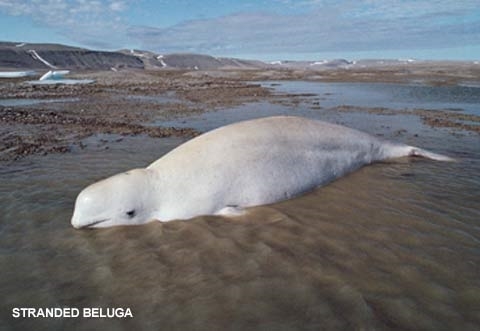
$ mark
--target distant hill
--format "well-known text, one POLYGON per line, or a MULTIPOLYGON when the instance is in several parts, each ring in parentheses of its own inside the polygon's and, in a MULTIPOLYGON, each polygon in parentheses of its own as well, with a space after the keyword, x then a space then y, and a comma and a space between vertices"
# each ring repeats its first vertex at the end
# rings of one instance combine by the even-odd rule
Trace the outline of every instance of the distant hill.
POLYGON ((267 63, 261 61, 219 57, 215 57, 208 55, 185 53, 169 54, 160 54, 148 51, 136 50, 122 50, 114 52, 98 51, 56 44, 41 44, 13 42, 0 42, 0 71, 25 70, 45 70, 56 69, 87 70, 134 69, 170 70, 179 69, 183 70, 252 69, 308 70, 319 71, 345 69, 381 68, 383 67, 415 65, 428 62, 411 59, 369 59, 354 61, 350 61, 343 59, 308 61, 275 61, 267 63))
POLYGON ((127 68, 140 69, 172 69, 205 70, 238 68, 263 68, 267 65, 263 62, 228 58, 217 58, 208 55, 192 54, 173 54, 161 55, 146 51, 128 50, 123 50, 115 52, 97 51, 57 44, 44 44, 5 42, 0 42, 0 69, 13 70, 34 70, 57 69, 92 70, 103 70, 127 68))
POLYGON ((143 61, 135 56, 125 54, 118 52, 94 51, 86 49, 54 44, 40 44, 0 42, 0 68, 20 70, 45 69, 97 69, 107 70, 111 68, 130 68, 143 69, 144 65, 143 61))
POLYGON ((176 69, 201 70, 228 69, 247 69, 264 68, 267 66, 264 62, 252 60, 244 60, 240 59, 215 57, 208 55, 188 53, 178 53, 162 55, 146 51, 134 50, 121 50, 122 53, 136 56, 143 60, 146 68, 151 69, 165 68, 176 69))

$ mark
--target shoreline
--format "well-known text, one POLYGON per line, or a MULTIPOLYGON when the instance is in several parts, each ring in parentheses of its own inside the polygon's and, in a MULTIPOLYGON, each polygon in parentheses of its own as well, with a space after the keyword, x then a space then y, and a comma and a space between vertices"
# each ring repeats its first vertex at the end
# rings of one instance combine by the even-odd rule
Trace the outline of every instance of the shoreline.
MULTIPOLYGON (((30 105, 0 106, 0 161, 13 161, 28 155, 69 152, 75 145, 82 147, 81 140, 96 134, 145 135, 156 138, 173 136, 190 138, 201 133, 191 127, 162 126, 162 122, 182 122, 182 118, 250 103, 261 102, 293 106, 307 102, 311 103, 311 109, 323 109, 321 100, 314 101, 310 100, 313 95, 306 93, 273 93, 274 84, 266 87, 256 82, 275 81, 347 82, 389 83, 406 84, 414 82, 435 86, 453 85, 468 82, 478 84, 472 78, 480 69, 473 66, 456 67, 447 64, 439 67, 429 68, 419 65, 410 65, 408 70, 404 67, 371 68, 352 70, 327 70, 323 71, 303 70, 233 70, 195 71, 178 70, 152 71, 128 70, 117 72, 85 72, 72 75, 74 79, 94 79, 94 84, 76 85, 33 85, 22 83, 28 79, 0 80, 0 100, 16 99, 31 101, 30 105)), ((413 115, 419 117, 425 125, 476 134, 480 134, 480 116, 456 111, 434 111, 426 109, 401 110, 343 105, 328 110, 339 112, 356 112, 383 115, 413 115)))

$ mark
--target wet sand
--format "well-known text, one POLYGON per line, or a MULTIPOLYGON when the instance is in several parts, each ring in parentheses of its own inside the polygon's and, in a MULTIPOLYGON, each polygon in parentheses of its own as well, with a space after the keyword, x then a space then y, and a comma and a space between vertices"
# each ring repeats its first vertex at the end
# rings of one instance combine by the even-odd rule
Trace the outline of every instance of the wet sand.
MULTIPOLYGON (((213 78, 211 73, 138 73, 131 82, 125 75, 121 80, 115 73, 87 74, 78 78, 96 78, 98 85, 55 88, 41 87, 41 92, 18 86, 2 87, 2 96, 32 98, 80 98, 79 102, 36 104, 29 106, 2 107, 1 141, 14 140, 7 150, 2 147, 4 161, 0 162, 0 204, 3 210, 0 226, 0 297, 0 329, 13 330, 39 329, 60 330, 118 329, 125 330, 474 330, 480 329, 480 238, 478 198, 480 187, 480 148, 478 132, 462 127, 430 126, 417 111, 394 112, 390 109, 354 108, 322 109, 322 100, 308 93, 279 94, 250 80, 254 73, 222 73, 213 78), (132 168, 143 167, 199 132, 244 117, 259 115, 262 111, 314 117, 346 125, 393 140, 421 146, 456 158, 459 162, 444 163, 418 159, 403 159, 369 166, 302 197, 276 204, 251 209, 248 214, 235 221, 220 217, 199 217, 189 221, 155 222, 141 226, 79 231, 69 225, 75 197, 84 186, 103 177, 132 168), (11 315, 12 307, 130 307, 134 315, 133 319, 14 319, 11 315), (25 142, 39 143, 39 149, 17 152, 25 142), (157 138, 157 126, 164 123, 167 137, 157 138), (65 150, 49 150, 49 146, 65 146, 65 150)), ((259 80, 269 74, 256 72, 259 80)), ((446 112, 446 116, 456 116, 457 112, 446 112)))

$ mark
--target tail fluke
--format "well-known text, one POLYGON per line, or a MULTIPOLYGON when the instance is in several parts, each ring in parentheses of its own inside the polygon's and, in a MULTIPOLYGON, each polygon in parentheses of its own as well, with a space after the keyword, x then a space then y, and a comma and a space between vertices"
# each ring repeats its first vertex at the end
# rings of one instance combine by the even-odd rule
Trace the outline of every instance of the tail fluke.
POLYGON ((431 152, 417 147, 409 146, 411 149, 408 155, 411 156, 417 156, 439 161, 451 162, 455 162, 456 160, 447 156, 431 152))
POLYGON ((402 157, 409 156, 418 157, 422 157, 438 161, 455 162, 456 160, 450 157, 443 155, 431 152, 418 147, 402 144, 387 142, 382 145, 380 161, 381 160, 402 157))

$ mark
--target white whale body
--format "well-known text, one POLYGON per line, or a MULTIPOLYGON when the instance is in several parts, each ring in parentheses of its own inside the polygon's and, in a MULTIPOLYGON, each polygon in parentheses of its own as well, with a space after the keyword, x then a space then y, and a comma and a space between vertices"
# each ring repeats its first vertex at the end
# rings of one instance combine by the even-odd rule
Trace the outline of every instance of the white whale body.
POLYGON ((404 156, 421 156, 440 161, 451 161, 451 158, 411 146, 385 141, 359 131, 342 126, 298 117, 280 116, 240 122, 213 130, 186 142, 143 169, 136 169, 107 178, 85 188, 77 197, 71 223, 75 228, 141 224, 155 220, 164 222, 179 219, 188 219, 199 215, 230 214, 247 207, 268 204, 292 198, 329 182, 372 162, 404 156))

